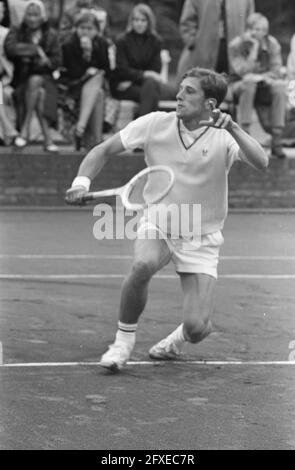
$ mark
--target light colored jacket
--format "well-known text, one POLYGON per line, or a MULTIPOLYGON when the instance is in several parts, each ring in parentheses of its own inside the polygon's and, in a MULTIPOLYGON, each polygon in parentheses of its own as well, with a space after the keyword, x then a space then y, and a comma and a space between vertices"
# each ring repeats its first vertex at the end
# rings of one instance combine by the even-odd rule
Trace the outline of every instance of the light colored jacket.
POLYGON ((290 52, 287 59, 287 76, 289 80, 295 80, 295 34, 294 34, 291 40, 290 48, 290 52))
MULTIPOLYGON (((209 68, 214 68, 216 66, 219 43, 219 23, 221 7, 221 0, 186 0, 182 12, 180 20, 180 31, 185 47, 179 62, 178 73, 179 77, 187 70, 192 67, 197 66, 209 68)), ((254 0, 226 0, 226 10, 227 44, 235 37, 239 36, 245 32, 247 17, 255 11, 255 7, 254 0)))
POLYGON ((249 43, 243 35, 234 39, 233 39, 229 45, 229 59, 233 73, 240 78, 249 73, 271 73, 272 76, 279 78, 282 65, 281 47, 278 41, 271 35, 267 36, 265 50, 260 50, 257 60, 254 62, 249 59, 250 48, 249 43))

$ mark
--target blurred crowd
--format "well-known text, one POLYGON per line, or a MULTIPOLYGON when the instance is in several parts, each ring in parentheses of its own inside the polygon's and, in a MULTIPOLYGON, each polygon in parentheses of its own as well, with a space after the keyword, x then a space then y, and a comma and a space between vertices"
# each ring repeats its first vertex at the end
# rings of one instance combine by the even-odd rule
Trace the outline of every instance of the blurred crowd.
POLYGON ((290 50, 286 64, 283 64, 281 47, 277 39, 269 34, 269 20, 255 9, 255 0, 185 0, 179 25, 183 48, 177 67, 175 80, 169 80, 170 53, 156 29, 155 14, 147 4, 137 3, 130 12, 125 31, 115 38, 110 30, 108 12, 91 0, 76 0, 75 5, 63 14, 58 31, 51 27, 44 4, 41 0, 0 0, 0 67, 3 103, 0 107, 0 137, 2 145, 24 148, 30 142, 32 129, 36 119, 43 136, 44 150, 55 153, 58 149, 52 138, 52 130, 56 129, 79 150, 82 146, 89 148, 103 140, 104 134, 117 131, 117 121, 122 100, 130 100, 136 103, 134 118, 158 110, 159 100, 175 100, 178 85, 184 72, 194 66, 207 67, 228 75, 229 89, 226 101, 245 131, 250 133, 255 108, 263 129, 271 135, 272 154, 280 158, 285 158, 282 142, 286 136, 295 141, 295 100, 288 99, 295 88, 295 34, 290 40, 290 50))

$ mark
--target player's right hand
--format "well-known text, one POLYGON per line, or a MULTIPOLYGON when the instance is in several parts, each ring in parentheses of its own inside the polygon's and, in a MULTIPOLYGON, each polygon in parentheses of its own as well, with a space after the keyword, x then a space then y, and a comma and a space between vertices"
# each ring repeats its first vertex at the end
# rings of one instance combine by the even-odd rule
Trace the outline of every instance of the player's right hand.
POLYGON ((223 113, 219 108, 212 110, 209 120, 202 120, 198 123, 202 126, 213 127, 217 129, 225 129, 230 130, 233 124, 233 121, 230 115, 226 113, 223 113))
POLYGON ((70 205, 84 205, 85 203, 83 200, 83 196, 84 196, 88 193, 87 189, 83 186, 76 186, 71 188, 66 191, 65 202, 70 205))

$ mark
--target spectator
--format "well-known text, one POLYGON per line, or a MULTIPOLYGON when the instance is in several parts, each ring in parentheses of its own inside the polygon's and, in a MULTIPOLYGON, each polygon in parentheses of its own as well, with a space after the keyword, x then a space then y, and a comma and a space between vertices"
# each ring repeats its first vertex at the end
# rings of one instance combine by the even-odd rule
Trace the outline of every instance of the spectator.
POLYGON ((204 67, 216 70, 218 72, 229 73, 228 54, 228 44, 233 38, 242 34, 245 30, 247 17, 255 10, 254 0, 186 0, 184 4, 180 20, 180 31, 184 44, 184 48, 178 63, 177 78, 177 83, 179 83, 183 74, 190 68, 195 66, 204 67))
POLYGON ((110 74, 110 68, 108 54, 108 44, 106 40, 99 36, 99 23, 97 17, 91 12, 84 12, 76 19, 75 30, 63 45, 63 62, 65 69, 63 76, 63 82, 68 86, 68 96, 73 98, 75 102, 74 116, 77 120, 75 132, 76 150, 80 149, 83 137, 87 130, 86 137, 88 146, 99 143, 102 139, 102 132, 104 108, 104 92, 103 90, 105 77, 108 78, 110 74))
POLYGON ((295 146, 295 33, 291 39, 290 48, 290 52, 287 59, 286 75, 287 81, 287 89, 288 99, 286 120, 286 124, 283 133, 283 141, 285 146, 295 146))
POLYGON ((8 145, 13 142, 18 135, 18 133, 8 115, 9 106, 6 105, 12 104, 12 89, 10 85, 12 79, 13 73, 13 66, 11 62, 6 58, 4 51, 4 42, 8 33, 9 29, 3 26, 2 24, 5 13, 6 2, 0 1, 0 77, 2 89, 1 90, 4 104, 0 103, 0 109, 1 137, 5 145, 8 145))
POLYGON ((236 38, 230 43, 229 50, 231 66, 236 77, 236 81, 232 85, 233 94, 239 98, 239 108, 241 125, 246 132, 249 132, 255 103, 267 104, 269 100, 270 125, 270 129, 272 136, 272 153, 279 158, 285 158, 285 154, 282 148, 281 138, 285 123, 286 101, 286 86, 284 81, 280 79, 282 63, 281 48, 279 43, 273 36, 269 35, 269 23, 266 17, 259 13, 255 13, 248 18, 247 25, 247 31, 243 35, 236 38))
POLYGON ((53 71, 61 65, 61 52, 56 33, 49 26, 44 5, 40 0, 28 0, 24 18, 19 28, 13 28, 8 34, 4 45, 7 56, 14 64, 14 75, 12 84, 15 88, 15 94, 20 130, 20 136, 15 139, 15 146, 24 147, 29 139, 31 119, 35 110, 44 136, 44 149, 53 153, 58 150, 51 137, 49 123, 55 124, 57 119, 57 88, 52 76, 53 71))
POLYGON ((61 33, 64 38, 68 37, 71 33, 74 27, 76 20, 80 14, 86 11, 97 9, 95 5, 93 0, 76 0, 75 4, 69 9, 65 11, 61 20, 60 29, 61 33))
POLYGON ((295 80, 295 34, 294 34, 291 40, 290 47, 290 52, 287 59, 287 76, 288 80, 295 80))
POLYGON ((149 6, 144 4, 137 4, 132 10, 128 22, 126 32, 119 37, 116 43, 116 66, 113 90, 114 96, 120 100, 131 100, 139 103, 138 116, 144 115, 157 109, 161 91, 161 57, 162 41, 156 32, 155 27, 155 18, 153 13, 149 6))

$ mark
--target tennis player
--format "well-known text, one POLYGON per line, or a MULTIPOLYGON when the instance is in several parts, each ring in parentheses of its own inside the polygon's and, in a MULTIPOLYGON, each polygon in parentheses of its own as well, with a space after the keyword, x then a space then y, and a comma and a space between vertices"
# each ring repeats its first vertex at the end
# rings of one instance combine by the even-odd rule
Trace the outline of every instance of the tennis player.
POLYGON ((141 117, 129 124, 117 134, 91 150, 81 164, 78 173, 66 195, 66 201, 71 204, 79 204, 89 189, 92 179, 98 174, 109 157, 127 149, 143 148, 147 165, 168 165, 175 173, 175 182, 166 199, 169 203, 184 204, 201 204, 202 217, 201 224, 201 243, 195 243, 194 234, 190 239, 169 237, 169 233, 160 233, 162 229, 144 216, 138 230, 138 237, 135 243, 134 258, 131 270, 122 287, 118 328, 115 339, 101 359, 101 365, 113 371, 120 370, 129 359, 135 344, 137 324, 146 304, 149 283, 153 275, 172 260, 179 276, 183 292, 183 321, 171 334, 152 347, 149 352, 151 358, 159 360, 176 359, 186 342, 198 343, 208 336, 212 328, 211 319, 213 294, 216 285, 219 250, 223 242, 222 230, 227 213, 228 173, 233 163, 239 160, 259 169, 268 167, 268 157, 257 141, 248 134, 227 114, 216 109, 224 99, 227 91, 227 81, 224 76, 207 69, 193 68, 183 76, 177 96, 177 112, 154 112, 141 117))

